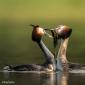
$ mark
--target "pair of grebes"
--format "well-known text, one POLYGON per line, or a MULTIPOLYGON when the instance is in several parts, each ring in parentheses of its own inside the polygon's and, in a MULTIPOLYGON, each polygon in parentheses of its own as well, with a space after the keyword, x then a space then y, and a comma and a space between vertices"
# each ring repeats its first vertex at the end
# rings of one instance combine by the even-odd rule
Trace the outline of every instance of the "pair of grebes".
POLYGON ((54 72, 58 70, 61 71, 67 71, 69 72, 70 70, 79 69, 85 69, 85 65, 83 65, 76 63, 70 63, 67 59, 66 54, 67 48, 69 37, 70 37, 72 33, 72 29, 68 26, 64 25, 60 25, 58 26, 54 29, 44 29, 38 25, 30 25, 33 27, 32 36, 32 40, 37 43, 40 48, 44 54, 45 59, 45 63, 41 64, 33 64, 19 65, 15 66, 7 65, 3 68, 3 70, 12 71, 41 71, 50 72, 54 72), (61 42, 59 50, 57 55, 55 59, 55 55, 47 48, 42 39, 43 36, 47 36, 46 35, 51 38, 53 38, 54 43, 54 47, 56 47, 57 43, 58 40, 62 41, 61 42), (49 32, 52 34, 47 33, 49 32))

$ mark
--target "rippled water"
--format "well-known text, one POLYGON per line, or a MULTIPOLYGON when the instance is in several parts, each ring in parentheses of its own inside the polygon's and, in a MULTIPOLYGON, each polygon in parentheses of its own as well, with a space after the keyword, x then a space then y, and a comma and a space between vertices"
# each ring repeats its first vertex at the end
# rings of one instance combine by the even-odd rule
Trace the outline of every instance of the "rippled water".
POLYGON ((73 84, 78 85, 82 85, 80 84, 84 85, 85 83, 85 74, 83 73, 84 74, 80 74, 76 73, 78 74, 70 73, 68 74, 60 72, 54 73, 47 73, 33 72, 35 73, 31 72, 32 73, 28 72, 0 72, 0 85, 4 85, 8 84, 9 85, 9 84, 14 85, 75 85, 73 84))

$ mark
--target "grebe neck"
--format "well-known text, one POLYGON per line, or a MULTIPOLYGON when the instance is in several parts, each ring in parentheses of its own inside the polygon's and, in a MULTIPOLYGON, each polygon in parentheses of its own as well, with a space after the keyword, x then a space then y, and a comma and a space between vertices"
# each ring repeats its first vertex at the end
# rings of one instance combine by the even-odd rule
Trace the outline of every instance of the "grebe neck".
POLYGON ((59 51, 57 57, 57 69, 63 71, 67 71, 68 69, 68 61, 66 57, 66 54, 68 42, 69 38, 65 38, 67 39, 61 39, 61 43, 59 51))
POLYGON ((54 56, 51 52, 46 46, 41 39, 39 43, 38 41, 39 48, 40 47, 43 52, 45 56, 46 62, 49 66, 50 63, 53 67, 51 68, 54 70, 56 70, 56 63, 54 57, 54 56))

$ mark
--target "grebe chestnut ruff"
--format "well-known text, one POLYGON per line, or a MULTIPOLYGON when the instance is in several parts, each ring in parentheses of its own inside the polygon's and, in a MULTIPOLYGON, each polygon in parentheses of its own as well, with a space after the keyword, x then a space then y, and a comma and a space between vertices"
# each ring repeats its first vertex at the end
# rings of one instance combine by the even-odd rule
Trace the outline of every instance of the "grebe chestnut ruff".
POLYGON ((55 61, 54 56, 45 45, 42 40, 42 35, 43 37, 46 33, 45 30, 38 25, 30 25, 33 27, 32 36, 32 40, 36 42, 37 43, 44 54, 46 62, 45 63, 40 65, 41 64, 30 64, 22 65, 14 66, 6 65, 3 69, 3 70, 12 71, 55 71, 56 69, 56 65, 55 61))

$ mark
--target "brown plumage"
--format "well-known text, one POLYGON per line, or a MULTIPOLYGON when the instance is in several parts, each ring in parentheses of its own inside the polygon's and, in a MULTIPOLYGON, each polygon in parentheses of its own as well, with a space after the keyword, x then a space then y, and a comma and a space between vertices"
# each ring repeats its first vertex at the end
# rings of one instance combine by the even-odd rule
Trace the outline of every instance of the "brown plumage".
POLYGON ((67 38, 71 35, 72 31, 72 29, 68 26, 64 25, 60 25, 56 28, 55 29, 55 30, 58 36, 58 38, 62 38, 63 39, 67 38))
POLYGON ((30 25, 33 27, 32 36, 32 40, 35 41, 40 41, 42 37, 45 33, 44 29, 42 28, 38 25, 34 26, 35 25, 30 25))

